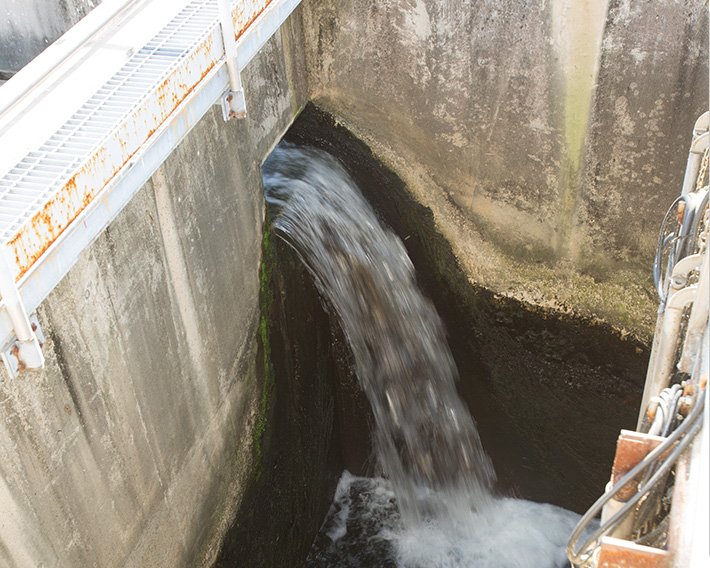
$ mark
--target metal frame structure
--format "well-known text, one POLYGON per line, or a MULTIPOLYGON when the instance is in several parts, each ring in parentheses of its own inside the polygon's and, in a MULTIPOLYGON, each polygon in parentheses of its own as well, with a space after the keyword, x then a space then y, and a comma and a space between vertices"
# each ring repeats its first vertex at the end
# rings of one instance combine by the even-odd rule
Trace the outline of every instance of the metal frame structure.
POLYGON ((0 260, 5 259, 0 280, 0 343, 3 359, 10 374, 42 365, 39 342, 28 318, 74 264, 83 250, 99 235, 212 105, 222 98, 226 117, 240 117, 246 112, 239 73, 293 11, 301 0, 239 0, 236 4, 218 0, 182 0, 182 4, 160 0, 104 0, 93 20, 60 38, 58 48, 39 55, 25 75, 22 71, 0 88, 0 156, 16 156, 17 140, 27 133, 45 130, 41 139, 32 141, 14 163, 0 163, 0 260), (98 52, 106 46, 105 66, 115 66, 98 87, 84 97, 73 96, 73 85, 96 82, 90 75, 96 68, 105 73, 101 63, 81 65, 81 50, 98 52), (123 60, 116 61, 114 44, 118 33, 131 34, 131 26, 148 40, 126 50, 123 60), (58 117, 53 109, 43 115, 39 109, 49 96, 67 91, 64 116, 58 117), (176 12, 168 21, 152 24, 145 12, 157 7, 176 12), (54 121, 57 127, 47 131, 47 122, 54 121))
POLYGON ((695 124, 681 196, 673 203, 662 225, 654 271, 660 301, 654 338, 636 432, 621 431, 611 478, 606 491, 580 520, 569 541, 567 553, 573 565, 582 567, 631 568, 705 568, 710 560, 707 543, 709 507, 708 496, 710 450, 708 446, 708 423, 710 412, 707 387, 710 337, 709 309, 710 299, 710 246, 708 234, 708 186, 704 184, 708 168, 709 113, 705 113, 695 124), (666 547, 647 546, 645 541, 666 540, 666 547), (593 520, 601 515, 599 528, 590 529, 593 520), (659 512, 671 502, 670 509, 665 515, 659 512), (679 384, 677 376, 685 378, 679 384))

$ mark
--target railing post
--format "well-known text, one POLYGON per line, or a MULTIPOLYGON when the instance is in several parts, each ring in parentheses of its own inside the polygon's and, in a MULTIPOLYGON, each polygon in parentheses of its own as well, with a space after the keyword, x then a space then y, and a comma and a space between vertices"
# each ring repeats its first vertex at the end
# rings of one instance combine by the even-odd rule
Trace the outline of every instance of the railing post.
POLYGON ((7 257, 7 250, 5 246, 0 246, 0 294, 14 329, 17 340, 12 342, 2 350, 2 357, 10 375, 15 376, 27 368, 35 369, 44 367, 44 358, 40 342, 27 315, 20 293, 14 279, 11 265, 7 257))
POLYGON ((225 51, 225 59, 229 77, 230 89, 222 98, 223 115, 226 120, 233 118, 244 118, 246 115, 246 105, 244 93, 241 81, 240 72, 237 55, 237 49, 234 24, 232 17, 231 4, 230 0, 217 0, 218 2, 220 23, 225 51))

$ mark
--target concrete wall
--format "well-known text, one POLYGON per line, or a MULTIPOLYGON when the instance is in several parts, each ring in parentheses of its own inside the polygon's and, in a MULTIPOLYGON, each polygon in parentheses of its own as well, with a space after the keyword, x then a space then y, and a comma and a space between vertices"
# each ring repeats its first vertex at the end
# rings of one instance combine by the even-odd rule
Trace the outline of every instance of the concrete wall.
POLYGON ((232 521, 251 472, 253 460, 252 434, 259 414, 261 392, 259 365, 256 351, 259 320, 259 272, 264 209, 260 165, 307 98, 303 74, 294 70, 302 59, 289 43, 294 30, 288 25, 268 43, 243 74, 250 114, 246 121, 224 123, 217 107, 211 110, 106 231, 92 245, 38 311, 45 336, 46 369, 13 379, 2 374, 0 387, 0 565, 16 567, 166 567, 207 565, 214 558, 222 536, 232 521))
POLYGON ((7 79, 23 67, 75 24, 97 5, 101 3, 101 0, 63 0, 59 1, 37 0, 0 0, 0 79, 7 79))
POLYGON ((260 163, 310 96, 331 111, 406 181, 415 198, 432 209, 437 222, 473 281, 515 298, 599 317, 641 334, 647 333, 655 310, 647 276, 650 251, 661 216, 679 188, 690 127, 707 102, 707 22, 702 1, 610 0, 609 4, 563 0, 536 3, 507 0, 306 0, 296 14, 250 65, 244 76, 250 117, 224 125, 218 110, 211 111, 38 310, 46 338, 47 369, 0 382, 0 564, 10 566, 190 566, 208 564, 239 505, 251 471, 253 431, 261 397, 255 339, 259 316, 259 271, 263 210, 260 163))
POLYGON ((658 227, 667 208, 680 190, 692 125, 707 105, 707 8, 696 0, 614 0, 492 1, 470 0, 335 0, 305 3, 303 13, 312 94, 316 102, 334 114, 407 182, 415 197, 429 207, 473 280, 498 292, 537 304, 600 318, 648 338, 655 318, 655 301, 649 276, 658 227))

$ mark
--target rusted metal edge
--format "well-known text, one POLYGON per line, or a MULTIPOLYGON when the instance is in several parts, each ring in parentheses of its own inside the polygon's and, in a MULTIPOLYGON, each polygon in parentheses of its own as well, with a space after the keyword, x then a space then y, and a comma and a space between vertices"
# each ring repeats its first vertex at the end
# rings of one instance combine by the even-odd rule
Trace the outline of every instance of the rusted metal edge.
POLYGON ((187 97, 219 60, 219 54, 214 46, 215 34, 213 33, 204 40, 158 87, 149 97, 143 99, 127 120, 113 130, 93 154, 74 174, 15 235, 7 244, 18 270, 17 279, 21 278, 67 227, 121 169, 125 167, 155 131, 187 97))
POLYGON ((639 545, 631 542, 610 537, 603 537, 601 541, 601 545, 597 562, 598 568, 668 568, 672 559, 671 554, 667 551, 639 545))
POLYGON ((78 169, 9 240, 7 244, 17 268, 16 280, 22 277, 27 271, 77 216, 130 160, 141 147, 223 56, 223 48, 218 26, 213 24, 211 29, 205 28, 206 35, 188 54, 186 58, 180 60, 167 77, 152 91, 147 91, 145 96, 122 123, 116 125, 78 169))
MULTIPOLYGON (((219 32, 216 26, 200 44, 191 58, 199 63, 195 69, 185 71, 178 68, 156 90, 159 112, 155 117, 156 127, 123 124, 112 131, 105 143, 71 178, 61 190, 62 196, 50 199, 45 207, 7 243, 9 257, 15 260, 18 270, 16 280, 27 312, 32 313, 76 262, 84 249, 92 243, 227 88, 228 79, 219 32), (90 168, 115 153, 119 156, 119 165, 112 168, 102 177, 90 168), (143 133, 142 143, 138 144, 130 136, 143 133)), ((262 10, 249 19, 249 27, 239 35, 238 44, 240 67, 244 68, 302 0, 270 0, 262 10)), ((10 340, 14 334, 7 312, 0 302, 0 344, 10 340)))

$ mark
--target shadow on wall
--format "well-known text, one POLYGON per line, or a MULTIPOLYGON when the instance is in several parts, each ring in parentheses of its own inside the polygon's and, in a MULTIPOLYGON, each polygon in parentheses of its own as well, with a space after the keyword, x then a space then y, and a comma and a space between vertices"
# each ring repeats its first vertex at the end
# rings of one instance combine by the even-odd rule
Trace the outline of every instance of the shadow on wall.
POLYGON ((314 146, 330 152, 341 161, 383 221, 399 235, 415 265, 420 286, 433 301, 449 332, 449 342, 460 373, 459 389, 477 421, 485 449, 492 456, 503 490, 537 501, 544 501, 582 512, 592 503, 606 485, 619 429, 635 425, 648 356, 648 347, 630 338, 623 339, 614 329, 585 319, 551 312, 496 295, 469 282, 446 240, 438 233, 431 211, 412 200, 403 182, 374 158, 368 147, 316 106, 310 103, 284 137, 291 142, 314 146))
POLYGON ((321 299, 300 259, 292 248, 272 234, 267 221, 261 283, 261 328, 258 360, 263 361, 261 414, 257 422, 253 453, 255 461, 250 484, 240 505, 237 517, 226 536, 215 567, 253 566, 281 568, 302 566, 329 507, 342 470, 347 469, 357 474, 366 474, 370 453, 370 409, 357 384, 350 351, 338 325, 330 315, 335 313, 333 309, 324 310, 321 299))
MULTIPOLYGON (((384 221, 401 237, 416 267, 419 285, 433 301, 450 332, 449 341, 461 378, 458 389, 477 421, 485 449, 493 458, 502 491, 537 501, 545 501, 578 511, 585 510, 605 486, 619 429, 634 425, 649 351, 642 344, 621 338, 610 328, 585 320, 541 310, 504 298, 471 284, 460 268, 448 242, 437 232, 430 210, 412 200, 403 182, 374 158, 368 147, 313 104, 309 104, 285 136, 289 141, 325 149, 340 160, 384 221)), ((254 444, 255 463, 251 482, 215 565, 221 568, 244 565, 270 567, 301 567, 330 503, 340 472, 345 468, 356 474, 371 474, 371 412, 354 375, 352 356, 331 309, 324 310, 321 298, 296 253, 272 234, 267 222, 262 270, 260 354, 263 396, 254 444)))

